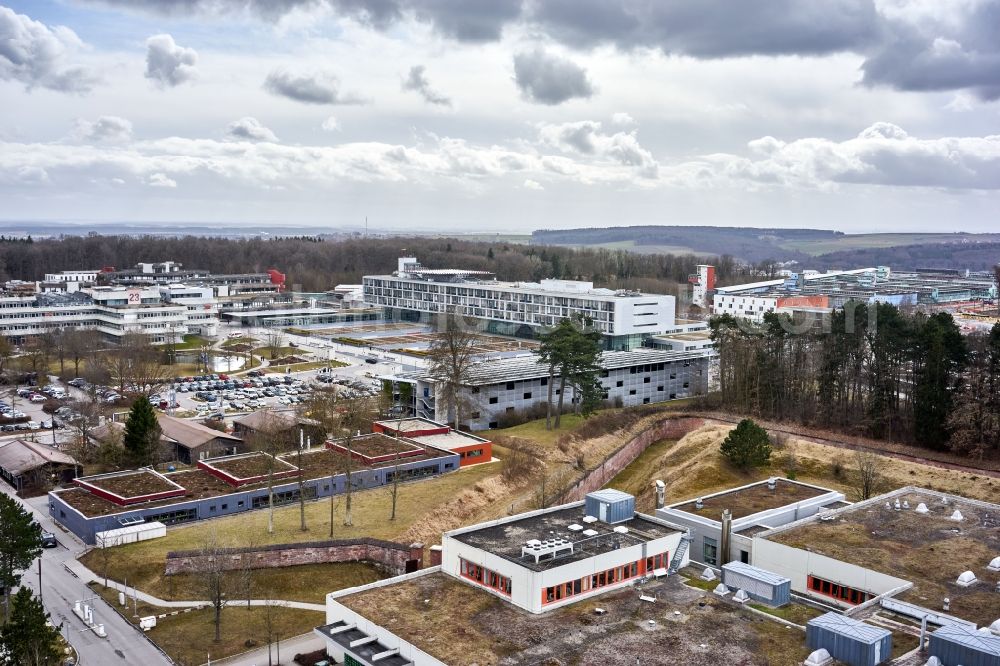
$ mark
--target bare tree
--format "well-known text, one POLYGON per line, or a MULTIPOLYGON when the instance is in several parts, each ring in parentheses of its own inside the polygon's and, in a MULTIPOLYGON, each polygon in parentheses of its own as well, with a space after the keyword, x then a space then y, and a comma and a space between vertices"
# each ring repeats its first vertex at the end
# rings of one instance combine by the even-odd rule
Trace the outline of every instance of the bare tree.
POLYGON ((266 333, 265 340, 265 346, 268 350, 269 355, 272 360, 275 359, 278 354, 285 343, 285 334, 280 328, 269 328, 266 333))
POLYGON ((853 491, 858 501, 867 500, 883 492, 887 481, 884 475, 886 467, 885 457, 871 451, 857 450, 855 456, 855 469, 852 481, 853 491))
POLYGON ((268 521, 267 531, 269 535, 274 533, 274 509, 273 496, 274 474, 276 463, 276 456, 285 449, 288 432, 279 418, 271 408, 267 407, 259 412, 260 420, 256 425, 252 434, 244 440, 250 450, 265 453, 267 457, 268 521))
POLYGON ((430 361, 429 375, 440 383, 442 396, 447 403, 453 419, 453 427, 458 430, 461 420, 461 412, 464 406, 463 386, 467 384, 475 357, 474 350, 477 337, 475 333, 467 328, 459 317, 449 314, 440 325, 439 336, 431 346, 428 352, 430 361))
POLYGON ((198 551, 193 572, 195 584, 201 598, 207 599, 214 612, 213 620, 215 627, 214 642, 221 642, 221 631, 222 613, 234 591, 240 591, 234 584, 235 578, 228 574, 226 566, 226 549, 220 545, 217 536, 213 530, 206 537, 198 551))
POLYGON ((353 470, 353 440, 365 430, 369 430, 373 421, 377 418, 380 412, 377 400, 366 396, 338 400, 339 422, 340 430, 344 433, 343 442, 347 452, 345 463, 346 467, 345 474, 346 487, 345 492, 345 511, 344 526, 353 526, 352 518, 353 470))
POLYGON ((161 365, 159 355, 147 336, 139 333, 128 333, 122 337, 119 347, 100 356, 101 361, 118 391, 123 395, 129 394, 138 395, 154 391, 164 384, 167 372, 161 365))
POLYGON ((80 365, 83 360, 89 357, 101 346, 99 332, 93 329, 82 329, 74 328, 65 330, 62 336, 61 345, 66 357, 73 362, 74 370, 74 376, 80 377, 80 365))

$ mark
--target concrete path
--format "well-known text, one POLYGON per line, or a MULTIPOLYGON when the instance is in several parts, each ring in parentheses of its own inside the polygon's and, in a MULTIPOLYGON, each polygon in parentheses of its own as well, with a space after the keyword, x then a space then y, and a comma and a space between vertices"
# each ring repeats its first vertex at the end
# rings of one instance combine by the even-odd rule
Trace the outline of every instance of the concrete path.
MULTIPOLYGON (((161 599, 118 582, 108 579, 108 587, 125 593, 128 599, 136 598, 148 604, 168 608, 186 608, 207 606, 211 603, 206 600, 192 600, 170 601, 161 599)), ((283 600, 252 599, 248 602, 250 606, 264 606, 269 605, 325 612, 325 604, 283 600)), ((82 582, 98 582, 103 584, 104 579, 75 559, 65 564, 82 582)), ((226 606, 247 606, 247 600, 240 600, 230 599, 226 606)))
POLYGON ((288 665, 293 663, 293 659, 296 654, 311 652, 325 648, 325 641, 311 632, 273 644, 270 649, 271 654, 269 659, 267 646, 242 654, 212 662, 221 666, 278 666, 282 664, 288 665))

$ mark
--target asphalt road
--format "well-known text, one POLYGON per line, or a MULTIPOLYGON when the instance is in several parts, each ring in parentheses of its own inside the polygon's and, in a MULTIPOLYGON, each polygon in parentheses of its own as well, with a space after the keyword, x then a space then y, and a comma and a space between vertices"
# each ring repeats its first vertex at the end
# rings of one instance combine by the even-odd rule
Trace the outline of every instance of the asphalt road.
MULTIPOLYGON (((48 517, 45 496, 22 501, 46 531, 56 534, 60 546, 43 550, 41 557, 41 590, 43 602, 55 625, 63 624, 63 635, 77 651, 83 666, 154 666, 167 665, 172 663, 136 629, 100 600, 93 600, 95 622, 104 624, 107 638, 99 638, 72 611, 75 600, 92 599, 94 593, 63 566, 64 561, 71 560, 84 551, 85 547, 76 537, 60 528, 48 517)), ((22 578, 22 584, 38 593, 39 587, 37 559, 22 578)), ((12 489, 0 480, 0 490, 15 498, 12 489)))

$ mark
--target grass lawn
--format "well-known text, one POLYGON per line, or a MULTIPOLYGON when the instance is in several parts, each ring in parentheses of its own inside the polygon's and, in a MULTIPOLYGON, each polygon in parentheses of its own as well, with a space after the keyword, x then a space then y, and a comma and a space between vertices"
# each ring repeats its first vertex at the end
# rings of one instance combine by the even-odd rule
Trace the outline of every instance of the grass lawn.
POLYGON ((258 357, 262 356, 267 359, 279 358, 284 356, 293 355, 305 355, 308 353, 303 351, 298 347, 285 346, 277 347, 272 351, 271 347, 263 346, 252 349, 252 353, 258 357))
POLYGON ((198 349, 203 346, 210 345, 211 341, 203 337, 196 334, 189 334, 184 336, 183 337, 183 341, 174 345, 173 348, 176 350, 185 350, 198 349))
POLYGON ((314 361, 285 365, 271 365, 267 367, 267 371, 272 372, 285 373, 286 371, 297 372, 319 369, 327 367, 337 368, 349 365, 338 361, 314 361))
POLYGON ((223 342, 220 346, 224 348, 245 344, 250 345, 256 344, 259 341, 255 338, 247 336, 241 336, 234 338, 230 338, 223 342))
MULTIPOLYGON (((263 598, 267 596, 274 599, 315 603, 323 603, 326 594, 332 591, 372 583, 385 577, 374 565, 358 562, 348 562, 291 566, 280 568, 253 570, 251 598, 263 598), (322 581, 322 585, 317 585, 317 581, 322 581)), ((146 586, 140 585, 140 589, 159 598, 171 601, 199 600, 204 594, 199 591, 195 576, 188 574, 179 574, 172 576, 159 576, 146 586)), ((235 584, 239 574, 231 571, 227 576, 231 576, 235 584)), ((160 574, 163 568, 160 564, 160 574)))
MULTIPOLYGON (((193 666, 204 664, 208 658, 220 659, 267 645, 267 614, 271 614, 272 634, 280 640, 300 635, 325 622, 324 612, 278 607, 269 609, 262 607, 232 607, 223 609, 221 620, 221 640, 217 644, 214 640, 214 611, 209 607, 156 620, 158 625, 146 633, 148 637, 181 666, 193 666)), ((121 610, 126 618, 138 625, 138 620, 132 617, 132 606, 127 609, 118 606, 118 592, 92 583, 92 588, 113 607, 121 610)), ((162 608, 139 603, 138 616, 158 615, 178 609, 162 608)), ((291 663, 292 653, 283 658, 283 663, 291 663)))
MULTIPOLYGON (((306 503, 308 532, 299 531, 299 505, 284 506, 275 510, 275 532, 267 534, 267 510, 261 510, 170 528, 166 537, 112 548, 106 551, 108 576, 154 594, 169 590, 163 576, 165 556, 168 551, 196 549, 202 545, 213 531, 221 544, 234 546, 259 545, 323 540, 329 538, 329 499, 306 503)), ((485 463, 438 477, 400 485, 396 519, 390 522, 391 500, 388 488, 373 489, 354 493, 352 500, 353 527, 343 526, 346 499, 343 495, 335 497, 334 538, 340 539, 366 536, 409 542, 406 533, 417 522, 425 518, 441 505, 486 478, 499 473, 499 465, 485 463)), ((99 576, 104 572, 105 552, 95 548, 79 559, 99 576)), ((324 581, 317 592, 325 593, 335 589, 324 581)))
POLYGON ((824 614, 823 612, 808 606, 795 603, 791 603, 783 607, 775 608, 762 604, 752 603, 747 604, 756 610, 763 612, 788 621, 789 622, 803 626, 810 620, 824 614))

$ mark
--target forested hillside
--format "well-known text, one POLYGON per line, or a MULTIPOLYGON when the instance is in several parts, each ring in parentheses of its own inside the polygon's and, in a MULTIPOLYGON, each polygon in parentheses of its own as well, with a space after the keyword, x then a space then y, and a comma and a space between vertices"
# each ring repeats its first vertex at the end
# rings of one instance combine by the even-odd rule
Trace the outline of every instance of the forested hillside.
POLYGON ((785 315, 768 314, 760 327, 725 315, 711 321, 720 356, 720 406, 736 412, 789 421, 937 449, 949 449, 975 457, 1000 457, 1000 323, 987 335, 963 336, 949 313, 907 314, 888 304, 848 303, 845 309, 834 312, 827 326, 795 327, 785 315))
MULTIPOLYGON (((549 277, 592 280, 604 287, 641 289, 652 292, 665 291, 672 293, 708 258, 691 255, 645 255, 605 249, 581 250, 559 247, 464 241, 455 239, 418 237, 362 238, 335 241, 307 237, 281 238, 271 240, 193 237, 93 236, 33 241, 0 239, 0 279, 40 280, 46 272, 74 269, 95 269, 107 266, 131 267, 140 262, 174 260, 189 268, 203 269, 218 273, 258 272, 275 267, 288 275, 288 283, 306 291, 323 291, 341 283, 357 283, 364 274, 388 273, 395 270, 398 256, 412 255, 429 268, 461 268, 492 271, 502 280, 537 280, 549 277)), ((757 277, 750 269, 739 269, 731 257, 713 258, 720 281, 757 277)))

